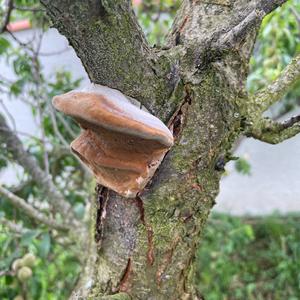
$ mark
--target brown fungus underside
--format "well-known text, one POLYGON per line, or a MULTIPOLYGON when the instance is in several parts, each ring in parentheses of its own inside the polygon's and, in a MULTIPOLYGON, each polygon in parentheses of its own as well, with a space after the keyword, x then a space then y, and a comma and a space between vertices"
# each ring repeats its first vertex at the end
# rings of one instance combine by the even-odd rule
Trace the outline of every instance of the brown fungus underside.
POLYGON ((80 125, 83 130, 79 137, 74 140, 71 144, 71 149, 93 173, 98 183, 109 188, 126 197, 135 197, 138 192, 142 190, 153 175, 166 153, 173 144, 173 138, 172 134, 164 124, 158 119, 149 113, 142 110, 130 103, 122 93, 116 90, 103 86, 91 84, 88 88, 82 91, 73 91, 53 98, 53 104, 56 109, 74 118, 80 125))

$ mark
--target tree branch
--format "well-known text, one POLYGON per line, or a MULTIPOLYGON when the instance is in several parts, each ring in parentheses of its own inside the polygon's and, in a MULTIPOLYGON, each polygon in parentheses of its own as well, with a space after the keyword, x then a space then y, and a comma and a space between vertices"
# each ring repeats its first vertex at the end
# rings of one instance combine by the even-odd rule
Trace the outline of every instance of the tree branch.
MULTIPOLYGON (((269 13, 288 0, 259 1, 257 0, 237 0, 233 1, 219 0, 193 1, 185 0, 178 11, 175 20, 168 36, 166 48, 182 47, 190 50, 182 53, 187 56, 180 60, 192 63, 190 73, 193 74, 196 72, 201 73, 210 65, 215 62, 219 62, 230 53, 235 53, 235 57, 244 68, 244 75, 248 74, 248 63, 251 56, 255 41, 255 38, 259 29, 263 18, 269 13)), ((187 81, 192 80, 188 77, 187 81)))
POLYGON ((287 121, 282 123, 276 122, 270 119, 266 118, 261 119, 254 124, 251 128, 246 134, 248 137, 252 137, 261 141, 272 144, 277 144, 286 140, 300 133, 300 114, 299 116, 293 117, 287 121))
POLYGON ((259 0, 257 6, 258 9, 263 11, 264 13, 264 15, 266 15, 270 13, 276 9, 280 6, 284 4, 288 0, 259 0))
POLYGON ((169 36, 169 44, 178 40, 178 34, 180 34, 182 38, 188 40, 197 38, 203 42, 203 38, 205 38, 206 42, 214 44, 216 46, 223 46, 223 42, 227 44, 233 41, 239 41, 239 42, 247 36, 253 27, 258 28, 263 18, 288 0, 262 0, 258 1, 254 0, 247 1, 239 0, 234 1, 234 4, 230 4, 231 1, 222 0, 193 1, 185 0, 177 14, 169 36), (220 16, 220 12, 224 17, 219 20, 216 18, 212 24, 211 19, 206 17, 220 16), (198 27, 197 31, 198 35, 192 35, 190 29, 193 27, 198 27), (218 10, 216 15, 215 5, 221 5, 223 9, 218 10), (229 9, 225 9, 225 5, 229 7, 229 9), (196 22, 196 20, 201 20, 201 22, 196 22), (210 7, 206 4, 212 4, 210 7))
POLYGON ((256 9, 254 9, 251 13, 247 15, 244 19, 229 31, 227 32, 218 39, 216 47, 217 48, 223 51, 233 49, 238 45, 244 40, 251 30, 257 28, 260 24, 262 20, 265 15, 263 11, 256 9))
POLYGON ((278 78, 272 83, 264 89, 256 93, 252 98, 256 106, 256 109, 263 113, 266 110, 272 105, 281 99, 292 87, 300 78, 300 54, 298 54, 286 67, 282 72, 278 78))
MULTIPOLYGON (((288 0, 261 0, 254 6, 252 11, 248 12, 247 10, 240 14, 237 25, 227 32, 220 37, 217 42, 218 47, 222 50, 227 50, 232 49, 241 43, 247 36, 251 31, 257 29, 260 25, 264 17, 283 4, 288 0)), ((249 7, 251 7, 251 3, 250 1, 249 7)))
POLYGON ((4 13, 2 21, 2 24, 0 24, 0 33, 3 33, 5 31, 10 19, 10 17, 13 7, 13 0, 6 0, 4 3, 4 13))
POLYGON ((45 215, 34 208, 30 205, 23 199, 10 192, 10 191, 5 188, 0 184, 0 193, 8 199, 15 207, 23 212, 27 215, 34 220, 46 225, 54 229, 66 231, 71 228, 67 226, 59 223, 53 219, 48 216, 45 215))
POLYGON ((76 224, 75 217, 73 213, 72 209, 69 203, 65 200, 63 196, 57 189, 53 183, 51 179, 39 166, 37 162, 33 156, 25 150, 22 143, 17 136, 7 125, 4 117, 0 115, 0 134, 2 142, 5 144, 8 150, 12 154, 15 161, 17 162, 27 171, 42 190, 47 197, 54 208, 65 218, 68 223, 72 224, 76 224))
POLYGON ((24 11, 37 12, 45 11, 44 9, 38 6, 31 6, 33 7, 27 6, 29 7, 23 6, 13 5, 13 8, 20 11, 24 11))
POLYGON ((0 224, 1 224, 9 229, 10 231, 19 235, 21 235, 25 233, 30 230, 27 228, 25 228, 21 225, 6 219, 7 218, 1 217, 0 218, 0 224))

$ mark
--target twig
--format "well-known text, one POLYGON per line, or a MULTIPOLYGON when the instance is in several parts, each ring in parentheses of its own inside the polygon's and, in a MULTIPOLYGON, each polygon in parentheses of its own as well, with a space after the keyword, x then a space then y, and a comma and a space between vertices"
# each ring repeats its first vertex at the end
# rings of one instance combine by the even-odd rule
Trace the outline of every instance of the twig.
POLYGON ((14 117, 12 115, 7 108, 2 99, 0 99, 0 104, 7 115, 8 117, 11 121, 14 131, 16 131, 16 125, 14 117))
POLYGON ((75 226, 79 226, 78 221, 76 221, 74 214, 69 203, 65 200, 63 196, 56 188, 50 177, 40 168, 37 162, 34 157, 27 152, 24 148, 22 143, 14 132, 10 130, 6 123, 4 118, 0 114, 0 137, 3 138, 3 141, 6 145, 7 149, 12 155, 14 160, 20 164, 27 171, 42 190, 45 196, 49 198, 50 203, 64 218, 67 222, 75 226), (5 127, 5 130, 1 129, 5 127))
POLYGON ((49 108, 50 116, 52 122, 52 126, 54 130, 55 133, 64 146, 69 147, 69 145, 67 141, 66 141, 60 132, 57 124, 56 119, 52 106, 51 106, 47 104, 48 108, 49 108))
MULTIPOLYGON (((55 134, 56 134, 59 139, 66 148, 69 148, 69 144, 64 138, 60 132, 56 121, 56 117, 53 109, 51 105, 48 104, 49 109, 50 113, 50 116, 55 134)), ((77 160, 79 164, 82 168, 83 171, 87 174, 89 174, 89 172, 87 168, 80 159, 76 156, 74 156, 76 160, 77 160)), ((75 138, 76 136, 74 132, 75 138)), ((67 127, 66 128, 67 130, 67 127)))
POLYGON ((43 214, 30 205, 23 199, 10 192, 10 191, 5 188, 0 184, 0 193, 8 199, 15 207, 19 209, 27 215, 34 220, 46 225, 50 227, 58 230, 62 230, 64 231, 69 229, 68 226, 59 223, 50 217, 43 214))
POLYGON ((13 8, 17 10, 24 11, 39 12, 43 12, 46 10, 40 7, 28 7, 13 5, 13 8))
POLYGON ((4 4, 4 14, 3 18, 2 23, 0 26, 0 33, 3 33, 6 29, 7 26, 9 22, 10 17, 13 7, 13 1, 11 0, 5 0, 4 4))
POLYGON ((300 15, 297 11, 294 6, 291 6, 290 9, 293 14, 294 15, 296 20, 298 24, 298 28, 300 29, 300 15))
POLYGON ((29 41, 25 43, 18 39, 10 30, 6 29, 6 31, 13 39, 14 40, 18 43, 19 46, 27 49, 31 51, 33 51, 32 47, 29 47, 29 46, 32 42, 33 41, 29 41))
POLYGON ((12 193, 17 193, 21 191, 22 189, 28 185, 32 184, 32 181, 30 180, 25 180, 23 181, 22 181, 17 185, 12 186, 10 189, 12 193))
POLYGON ((37 109, 39 121, 39 124, 41 124, 41 129, 43 146, 44 165, 46 174, 49 175, 49 160, 48 153, 46 145, 46 136, 44 126, 42 126, 43 120, 43 116, 41 104, 42 93, 40 90, 40 88, 42 80, 40 72, 40 68, 39 64, 38 57, 42 42, 43 36, 43 30, 39 35, 37 44, 36 49, 33 49, 32 61, 33 63, 33 75, 36 91, 34 98, 36 99, 37 103, 37 109))
POLYGON ((27 228, 25 228, 21 225, 6 219, 7 218, 1 217, 0 220, 0 224, 1 224, 9 229, 10 231, 19 235, 21 235, 29 231, 29 229, 27 228))
MULTIPOLYGON (((21 135, 26 136, 35 140, 40 143, 42 143, 42 140, 32 135, 25 132, 24 132, 17 130, 13 130, 14 133, 17 134, 21 135)), ((1 127, 0 125, 0 130, 8 131, 8 132, 12 131, 12 130, 5 128, 7 127, 1 127)))
POLYGON ((70 51, 71 48, 68 46, 64 47, 66 48, 57 51, 49 52, 40 52, 39 55, 42 56, 50 56, 59 55, 65 52, 70 51))
POLYGON ((253 97, 257 110, 258 108, 262 113, 266 110, 272 105, 281 99, 290 89, 300 78, 300 54, 298 54, 285 68, 277 79, 264 89, 255 94, 253 97))
POLYGON ((77 136, 77 135, 68 123, 61 114, 56 114, 56 115, 58 118, 63 124, 65 128, 68 132, 72 138, 76 138, 77 136))
POLYGON ((1 271, 0 272, 0 277, 8 275, 12 275, 10 276, 14 275, 14 272, 10 270, 3 270, 1 271))

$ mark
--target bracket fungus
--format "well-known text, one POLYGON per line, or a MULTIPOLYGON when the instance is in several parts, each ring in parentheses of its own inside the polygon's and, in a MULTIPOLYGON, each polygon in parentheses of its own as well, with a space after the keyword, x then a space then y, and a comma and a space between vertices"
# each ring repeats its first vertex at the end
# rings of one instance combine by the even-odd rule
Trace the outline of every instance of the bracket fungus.
POLYGON ((109 188, 126 197, 135 197, 137 193, 143 189, 158 167, 166 153, 173 144, 173 135, 165 125, 156 117, 132 104, 120 91, 100 85, 92 84, 80 91, 72 91, 53 98, 53 104, 56 109, 75 119, 84 131, 71 144, 71 149, 93 173, 98 183, 109 188))

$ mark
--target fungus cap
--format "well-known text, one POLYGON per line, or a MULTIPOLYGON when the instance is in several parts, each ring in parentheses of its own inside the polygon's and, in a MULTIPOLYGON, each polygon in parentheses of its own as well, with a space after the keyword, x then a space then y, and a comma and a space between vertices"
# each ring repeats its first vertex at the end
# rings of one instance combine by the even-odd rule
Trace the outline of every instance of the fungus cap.
POLYGON ((97 182, 109 188, 126 197, 134 197, 142 189, 143 189, 154 173, 166 153, 173 144, 173 138, 172 134, 166 126, 156 117, 132 104, 120 91, 99 85, 91 84, 85 89, 78 91, 72 91, 53 98, 53 104, 56 109, 74 118, 80 125, 83 129, 82 134, 71 143, 71 149, 91 170, 96 178, 97 182))

